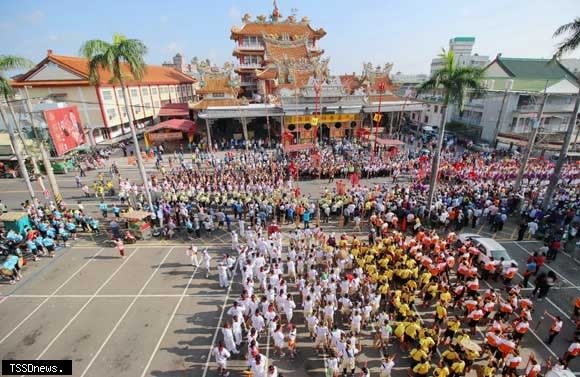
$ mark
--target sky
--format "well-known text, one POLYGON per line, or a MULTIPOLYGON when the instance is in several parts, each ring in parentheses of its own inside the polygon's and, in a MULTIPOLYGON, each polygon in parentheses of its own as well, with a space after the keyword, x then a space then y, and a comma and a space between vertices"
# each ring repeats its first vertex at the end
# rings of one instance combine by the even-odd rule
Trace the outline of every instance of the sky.
MULTIPOLYGON (((329 58, 332 74, 361 73, 363 61, 383 65, 388 62, 394 63, 393 72, 414 73, 429 73, 430 62, 443 48, 447 48, 449 39, 458 36, 472 36, 476 38, 474 53, 494 57, 500 52, 506 57, 551 57, 557 42, 551 35, 559 25, 570 22, 580 15, 579 0, 488 0, 482 1, 436 0, 278 0, 278 6, 283 17, 296 13, 298 19, 306 15, 315 29, 323 27, 328 33, 318 44, 329 58)), ((194 56, 206 58, 220 65, 227 61, 235 61, 231 54, 235 42, 229 39, 231 26, 241 26, 241 17, 247 12, 253 16, 270 14, 273 6, 271 0, 167 0, 163 1, 143 0, 103 0, 82 2, 69 0, 2 0, 0 4, 0 54, 13 54, 25 57, 36 63, 44 58, 49 48, 56 54, 77 55, 82 42, 91 39, 110 40, 113 33, 121 33, 141 40, 148 46, 147 63, 160 64, 180 51, 188 61, 194 56)), ((566 57, 580 58, 580 50, 566 57)))

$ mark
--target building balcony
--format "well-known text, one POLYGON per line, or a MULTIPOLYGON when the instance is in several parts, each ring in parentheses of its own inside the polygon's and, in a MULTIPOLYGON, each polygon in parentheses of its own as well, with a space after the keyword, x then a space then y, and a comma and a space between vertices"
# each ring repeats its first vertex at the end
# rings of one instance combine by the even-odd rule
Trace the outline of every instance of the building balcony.
POLYGON ((236 50, 247 50, 258 51, 262 51, 265 49, 264 45, 257 43, 253 44, 241 44, 236 46, 236 50))
MULTIPOLYGON (((566 104, 553 104, 547 103, 543 108, 544 113, 565 113, 572 112, 574 107, 574 103, 566 104)), ((513 111, 522 115, 539 112, 540 107, 539 103, 535 105, 522 105, 518 107, 513 111)))
POLYGON ((243 63, 236 66, 236 69, 257 69, 262 68, 262 64, 260 63, 243 63))

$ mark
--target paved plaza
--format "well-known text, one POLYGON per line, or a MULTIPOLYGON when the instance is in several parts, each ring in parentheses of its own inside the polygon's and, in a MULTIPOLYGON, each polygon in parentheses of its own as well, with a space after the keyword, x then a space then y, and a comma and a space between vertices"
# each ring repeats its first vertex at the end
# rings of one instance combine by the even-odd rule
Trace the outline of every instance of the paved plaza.
MULTIPOLYGON (((191 266, 185 254, 186 245, 174 242, 155 241, 128 246, 125 259, 119 258, 116 249, 110 247, 86 246, 91 242, 80 242, 74 247, 60 251, 55 259, 44 259, 27 268, 24 279, 16 286, 0 285, 0 315, 3 320, 0 332, 0 358, 5 359, 72 359, 74 376, 217 376, 213 360, 208 363, 209 349, 222 337, 218 329, 223 325, 224 313, 241 292, 241 284, 237 278, 227 290, 219 287, 215 271, 206 280, 205 271, 191 266)), ((565 254, 547 268, 553 268, 561 279, 561 284, 550 292, 547 300, 537 302, 533 317, 534 331, 523 340, 525 353, 532 351, 544 359, 562 355, 572 337, 574 326, 571 320, 572 301, 578 294, 580 282, 578 265, 565 254), (544 344, 550 321, 540 319, 544 310, 566 317, 564 330, 551 346, 544 344)), ((280 359, 272 354, 272 350, 266 338, 261 339, 266 345, 265 352, 288 376, 323 376, 324 359, 315 354, 305 328, 300 325, 298 336, 298 360, 280 359)), ((368 328, 363 334, 363 354, 358 359, 360 366, 367 362, 371 370, 378 371, 379 353, 372 346, 372 335, 368 328)), ((517 262, 524 263, 530 253, 539 248, 539 242, 502 242, 517 262)), ((216 235, 203 242, 215 259, 231 250, 223 235, 216 235)), ((396 344, 390 347, 391 352, 400 355, 394 376, 404 376, 409 363, 396 344)), ((245 371, 245 361, 234 357, 231 363, 233 372, 245 371)), ((432 322, 433 314, 417 308, 426 323, 432 322)), ((580 372, 580 362, 576 360, 570 365, 573 371, 580 372)), ((298 323, 303 323, 301 311, 297 309, 298 323)), ((475 339, 483 337, 480 332, 475 339)))

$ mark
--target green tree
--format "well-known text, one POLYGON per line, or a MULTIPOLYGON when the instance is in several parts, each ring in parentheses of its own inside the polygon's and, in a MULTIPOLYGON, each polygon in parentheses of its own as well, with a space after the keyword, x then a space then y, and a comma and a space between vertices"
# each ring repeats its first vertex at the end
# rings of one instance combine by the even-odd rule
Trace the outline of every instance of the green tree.
POLYGON ((458 66, 452 51, 445 52, 444 48, 439 56, 443 61, 443 66, 439 71, 435 72, 429 80, 422 84, 420 88, 420 92, 431 91, 442 91, 443 99, 443 103, 441 107, 441 120, 436 149, 433 154, 429 193, 427 204, 427 212, 431 215, 431 209, 435 195, 437 182, 437 175, 440 163, 440 156, 442 148, 445 130, 445 121, 449 105, 456 105, 461 113, 462 112, 465 98, 468 93, 473 94, 481 91, 481 87, 480 82, 483 75, 483 70, 479 68, 458 66))
MULTIPOLYGON (((26 59, 21 57, 10 55, 0 55, 0 94, 4 99, 12 115, 12 118, 15 126, 17 126, 13 108, 10 99, 14 95, 14 91, 8 79, 4 74, 7 71, 32 67, 33 63, 26 59)), ((17 141, 14 131, 1 105, 0 106, 0 116, 7 129, 14 152, 16 155, 21 176, 24 180, 32 200, 35 196, 35 195, 26 166, 25 161, 21 153, 20 146, 17 141)))
POLYGON ((569 34, 562 42, 558 44, 558 47, 554 56, 556 58, 561 58, 563 54, 576 50, 580 45, 580 17, 576 17, 572 22, 565 24, 561 26, 554 32, 553 37, 555 38, 565 34, 569 34))
POLYGON ((84 43, 80 50, 81 55, 85 57, 89 60, 89 78, 92 83, 97 84, 100 82, 100 74, 101 70, 109 71, 112 75, 112 81, 117 83, 121 86, 123 94, 125 107, 129 118, 129 124, 140 174, 143 182, 150 211, 153 210, 153 205, 147 177, 142 159, 134 123, 133 115, 130 106, 125 81, 129 73, 133 80, 141 81, 146 68, 144 57, 148 49, 142 41, 135 39, 130 39, 120 34, 114 34, 112 43, 101 40, 90 40, 84 43))
MULTIPOLYGON (((577 127, 576 126, 580 104, 580 81, 577 80, 579 90, 576 96, 574 109, 570 118, 567 130, 555 169, 543 199, 542 205, 545 211, 549 208, 561 175, 562 170, 567 159, 570 145, 574 131, 577 127)), ((571 22, 560 26, 554 33, 554 38, 567 34, 566 38, 559 44, 552 60, 560 59, 563 54, 576 50, 580 45, 580 18, 576 18, 571 22)))

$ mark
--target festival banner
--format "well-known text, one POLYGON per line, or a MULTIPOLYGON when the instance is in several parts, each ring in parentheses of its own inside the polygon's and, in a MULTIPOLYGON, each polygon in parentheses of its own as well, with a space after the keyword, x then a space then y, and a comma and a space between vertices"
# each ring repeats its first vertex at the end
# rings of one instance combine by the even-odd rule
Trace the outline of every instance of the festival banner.
POLYGON ((85 136, 82 127, 79 114, 76 106, 68 106, 68 107, 53 109, 44 111, 44 114, 49 132, 51 136, 57 155, 61 156, 77 147, 86 143, 85 136))

